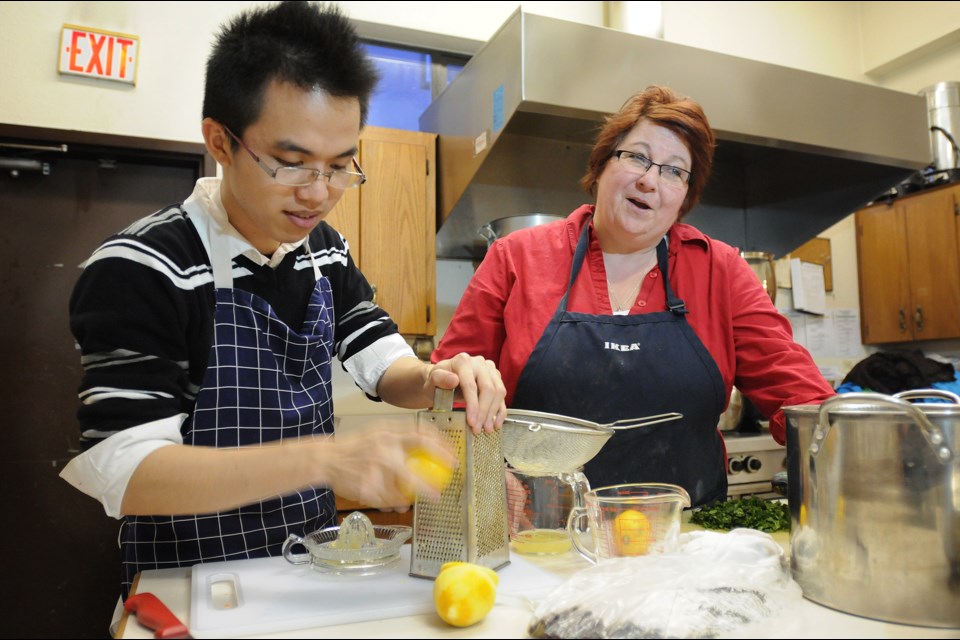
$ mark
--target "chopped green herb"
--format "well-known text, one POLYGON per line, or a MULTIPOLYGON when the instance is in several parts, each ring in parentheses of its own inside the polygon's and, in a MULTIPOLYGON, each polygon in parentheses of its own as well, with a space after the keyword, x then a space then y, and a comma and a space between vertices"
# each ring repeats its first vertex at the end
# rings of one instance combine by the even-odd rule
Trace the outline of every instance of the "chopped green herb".
POLYGON ((693 511, 690 522, 708 529, 727 530, 743 527, 755 529, 769 533, 780 531, 790 531, 790 514, 788 505, 779 501, 768 501, 752 496, 739 499, 730 500, 703 507, 693 511))

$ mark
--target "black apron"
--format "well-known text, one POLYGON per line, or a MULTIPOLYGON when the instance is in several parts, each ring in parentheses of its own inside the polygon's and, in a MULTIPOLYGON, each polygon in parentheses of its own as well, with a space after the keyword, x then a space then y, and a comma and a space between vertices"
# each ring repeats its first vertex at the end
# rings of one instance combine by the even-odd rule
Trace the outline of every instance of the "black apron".
POLYGON ((668 279, 668 252, 665 238, 657 247, 658 264, 665 288, 668 310, 638 315, 597 315, 567 311, 569 294, 584 261, 589 241, 589 222, 580 236, 571 268, 567 291, 521 373, 512 404, 514 408, 554 413, 604 423, 673 411, 682 413, 684 419, 616 432, 584 470, 592 488, 625 483, 658 482, 680 485, 690 494, 693 507, 726 498, 727 485, 723 443, 716 426, 726 400, 722 377, 714 360, 684 317, 687 312, 684 302, 675 296, 668 279))

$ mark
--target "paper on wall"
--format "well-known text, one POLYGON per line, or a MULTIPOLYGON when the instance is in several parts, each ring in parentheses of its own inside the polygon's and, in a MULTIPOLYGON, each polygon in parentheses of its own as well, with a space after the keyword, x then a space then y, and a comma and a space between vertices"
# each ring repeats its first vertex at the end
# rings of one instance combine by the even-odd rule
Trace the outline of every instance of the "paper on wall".
POLYGON ((818 316, 791 310, 781 310, 782 314, 790 321, 793 331, 794 340, 808 349, 813 357, 851 358, 860 359, 865 354, 861 339, 859 313, 857 309, 828 309, 823 316, 818 316))
POLYGON ((823 265, 803 261, 797 257, 790 260, 792 285, 793 305, 795 310, 819 315, 823 315, 826 311, 826 297, 823 265))

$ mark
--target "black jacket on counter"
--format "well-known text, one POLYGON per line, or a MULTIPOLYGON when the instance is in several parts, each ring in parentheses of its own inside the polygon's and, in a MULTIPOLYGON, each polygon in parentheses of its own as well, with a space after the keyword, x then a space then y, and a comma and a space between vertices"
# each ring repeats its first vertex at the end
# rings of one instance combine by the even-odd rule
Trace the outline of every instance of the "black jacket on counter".
POLYGON ((854 366, 844 379, 842 383, 853 383, 865 389, 886 394, 892 394, 907 390, 929 388, 933 382, 952 382, 956 377, 956 372, 952 365, 925 357, 919 349, 910 351, 878 352, 867 357, 854 366))

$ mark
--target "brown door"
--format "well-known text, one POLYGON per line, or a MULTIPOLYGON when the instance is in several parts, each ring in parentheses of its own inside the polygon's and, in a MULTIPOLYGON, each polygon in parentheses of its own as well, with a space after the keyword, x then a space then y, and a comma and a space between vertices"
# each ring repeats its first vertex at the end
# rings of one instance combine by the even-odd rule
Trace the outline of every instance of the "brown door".
POLYGON ((931 192, 923 196, 903 200, 903 214, 907 224, 906 238, 911 278, 911 305, 908 310, 915 340, 950 339, 960 336, 960 252, 957 240, 957 189, 951 188, 931 192))
POLYGON ((910 268, 906 245, 906 227, 901 209, 892 204, 878 204, 856 212, 857 240, 862 341, 866 344, 913 341, 912 326, 908 315, 910 307, 910 268))
POLYGON ((0 304, 0 385, 7 445, 3 447, 0 481, 6 503, 3 531, 3 591, 10 600, 5 608, 4 633, 12 637, 104 638, 119 593, 120 567, 117 539, 119 521, 107 517, 99 503, 75 490, 57 476, 66 462, 78 452, 79 433, 75 418, 80 370, 79 355, 68 325, 68 300, 83 261, 102 240, 141 217, 171 203, 181 201, 190 193, 195 179, 212 168, 200 145, 125 138, 0 125, 0 304), (66 143, 67 152, 46 150, 66 143))

